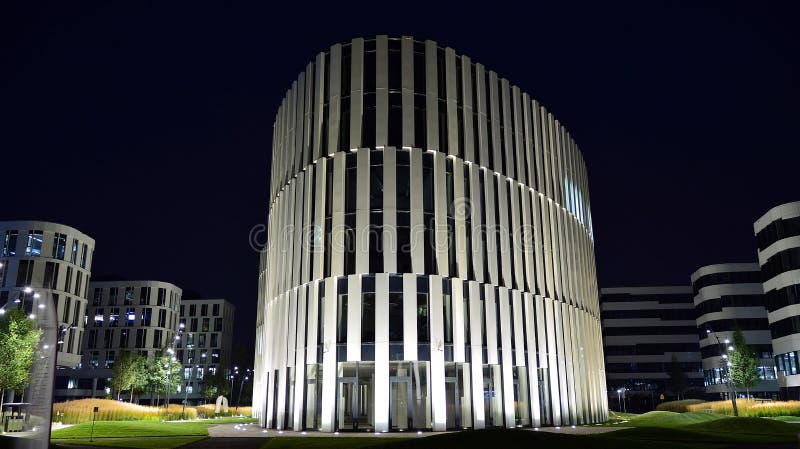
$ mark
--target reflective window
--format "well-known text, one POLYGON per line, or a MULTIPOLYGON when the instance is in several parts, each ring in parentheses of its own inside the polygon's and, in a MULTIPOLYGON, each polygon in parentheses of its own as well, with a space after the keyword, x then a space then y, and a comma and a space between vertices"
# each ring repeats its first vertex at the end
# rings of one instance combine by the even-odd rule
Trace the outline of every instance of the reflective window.
POLYGON ((39 230, 32 230, 28 231, 28 235, 26 244, 25 255, 28 256, 41 256, 41 252, 43 237, 43 231, 39 230))
POLYGON ((55 233, 54 236, 52 253, 52 257, 57 259, 64 260, 65 256, 66 245, 67 235, 59 233, 55 233))
POLYGON ((2 256, 16 256, 16 247, 17 243, 18 231, 16 230, 8 230, 5 232, 2 256))

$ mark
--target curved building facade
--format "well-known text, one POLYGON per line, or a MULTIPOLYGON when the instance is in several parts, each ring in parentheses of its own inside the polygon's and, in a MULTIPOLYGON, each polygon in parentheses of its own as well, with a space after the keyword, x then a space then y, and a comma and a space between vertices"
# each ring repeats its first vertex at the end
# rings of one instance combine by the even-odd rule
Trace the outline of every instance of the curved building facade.
POLYGON ((725 382, 727 361, 722 357, 727 355, 727 349, 737 328, 741 329, 745 342, 758 354, 760 381, 748 391, 755 396, 769 397, 778 390, 768 321, 761 281, 761 273, 759 265, 755 263, 730 263, 705 266, 700 268, 691 275, 694 294, 694 300, 705 388, 706 392, 728 397, 728 387, 725 382))
POLYGON ((388 431, 581 424, 606 420, 607 406, 587 175, 582 155, 566 129, 538 102, 484 66, 431 41, 381 36, 335 45, 318 55, 292 85, 278 111, 274 127, 267 249, 262 251, 253 412, 267 428, 388 431))
POLYGON ((84 330, 84 318, 95 240, 77 230, 62 224, 40 221, 0 221, 0 302, 0 310, 19 305, 34 313, 41 307, 45 307, 49 298, 57 309, 58 326, 61 330, 57 348, 57 366, 73 368, 81 363, 81 343, 84 330))
POLYGON ((779 374, 779 384, 784 394, 792 399, 800 399, 800 321, 800 202, 793 202, 774 207, 755 222, 754 229, 758 246, 758 256, 764 280, 763 287, 765 295, 774 354, 779 374))

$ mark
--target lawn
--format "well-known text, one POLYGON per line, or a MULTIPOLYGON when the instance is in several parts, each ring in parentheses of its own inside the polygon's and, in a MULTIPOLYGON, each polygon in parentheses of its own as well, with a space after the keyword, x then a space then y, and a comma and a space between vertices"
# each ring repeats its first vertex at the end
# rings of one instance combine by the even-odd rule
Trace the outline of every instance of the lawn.
POLYGON ((348 448, 365 449, 369 448, 392 449, 436 449, 447 447, 470 448, 540 447, 545 448, 628 449, 641 448, 660 449, 741 448, 770 447, 774 444, 784 447, 790 443, 796 443, 800 425, 760 418, 736 418, 706 413, 694 413, 652 412, 641 416, 631 415, 626 417, 633 428, 595 435, 572 435, 565 433, 534 431, 526 429, 469 431, 421 437, 400 438, 306 437, 287 437, 273 438, 262 445, 262 449, 299 449, 348 448))
MULTIPOLYGON (((181 422, 141 421, 97 421, 94 425, 94 438, 125 437, 161 437, 184 436, 208 436, 208 427, 225 423, 237 423, 254 422, 249 418, 219 418, 221 419, 197 420, 181 422)), ((78 439, 89 438, 92 426, 92 422, 88 422, 52 431, 52 439, 78 439)))
POLYGON ((181 436, 179 437, 163 437, 141 438, 109 438, 95 439, 93 442, 87 439, 53 440, 56 444, 60 443, 65 444, 87 446, 114 447, 138 449, 172 449, 207 438, 204 436, 181 436))

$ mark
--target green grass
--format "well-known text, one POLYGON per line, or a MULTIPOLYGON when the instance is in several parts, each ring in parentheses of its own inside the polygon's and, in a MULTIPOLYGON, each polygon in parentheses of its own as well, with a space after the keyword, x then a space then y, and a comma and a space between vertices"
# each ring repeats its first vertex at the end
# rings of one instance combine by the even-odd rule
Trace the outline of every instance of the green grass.
POLYGON ((182 436, 178 437, 133 438, 105 438, 91 442, 87 439, 52 440, 54 444, 60 443, 73 445, 130 448, 139 449, 170 449, 175 448, 204 439, 206 437, 200 436, 182 436))
MULTIPOLYGON (((229 423, 243 423, 254 422, 253 418, 219 418, 221 419, 198 420, 181 422, 139 421, 95 421, 94 438, 125 437, 160 437, 183 436, 208 436, 208 427, 220 424, 229 423)), ((93 423, 88 422, 52 431, 52 438, 57 439, 89 439, 93 423)))
POLYGON ((610 424, 627 427, 655 427, 674 428, 689 425, 709 422, 728 417, 725 415, 720 415, 703 412, 694 412, 680 413, 665 411, 653 411, 643 414, 629 417, 626 423, 624 419, 610 424))

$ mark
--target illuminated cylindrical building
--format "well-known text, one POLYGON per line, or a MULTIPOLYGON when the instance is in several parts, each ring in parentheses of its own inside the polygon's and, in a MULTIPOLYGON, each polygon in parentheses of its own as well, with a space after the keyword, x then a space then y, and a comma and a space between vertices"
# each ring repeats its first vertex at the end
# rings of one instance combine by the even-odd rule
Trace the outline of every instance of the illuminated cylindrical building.
POLYGON ((253 405, 262 426, 274 428, 377 431, 563 425, 604 421, 608 415, 586 166, 577 146, 563 126, 537 102, 491 70, 431 41, 380 36, 336 45, 318 54, 287 92, 274 124, 267 248, 262 252, 253 405))

